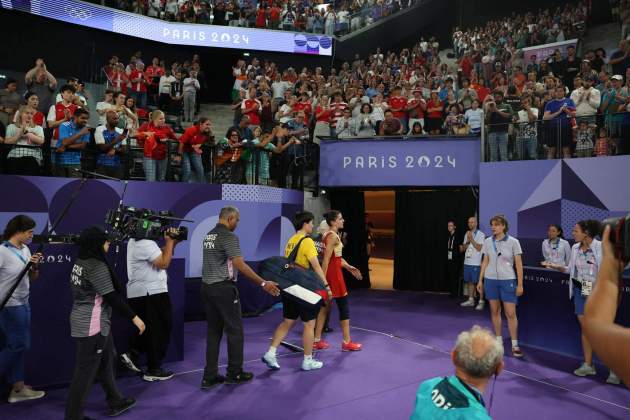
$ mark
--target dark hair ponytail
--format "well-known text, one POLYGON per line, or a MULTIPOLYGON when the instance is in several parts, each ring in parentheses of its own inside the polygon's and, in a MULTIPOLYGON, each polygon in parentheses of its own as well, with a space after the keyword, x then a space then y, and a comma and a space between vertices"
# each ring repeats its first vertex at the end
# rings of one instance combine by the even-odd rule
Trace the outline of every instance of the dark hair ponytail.
POLYGON ((330 210, 324 214, 324 217, 328 226, 331 226, 333 222, 337 219, 340 213, 340 211, 336 210, 330 210))
POLYGON ((7 241, 17 233, 29 231, 35 227, 35 221, 27 215, 20 214, 12 218, 7 224, 4 231, 3 235, 3 239, 7 241))
POLYGON ((562 239, 565 239, 563 235, 563 231, 562 227, 558 224, 550 224, 549 227, 553 227, 559 232, 558 237, 562 239))
POLYGON ((591 238, 595 238, 599 234, 601 227, 601 223, 596 220, 591 219, 587 220, 578 221, 577 224, 583 232, 591 238))

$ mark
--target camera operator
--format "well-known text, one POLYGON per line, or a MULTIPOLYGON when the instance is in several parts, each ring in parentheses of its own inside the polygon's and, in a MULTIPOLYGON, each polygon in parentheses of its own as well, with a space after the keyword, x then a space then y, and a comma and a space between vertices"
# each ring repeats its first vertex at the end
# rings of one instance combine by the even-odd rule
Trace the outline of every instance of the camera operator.
POLYGON ((4 241, 0 247, 0 299, 5 299, 11 288, 17 280, 18 276, 28 262, 32 261, 33 265, 17 287, 8 301, 6 307, 0 311, 0 332, 4 339, 4 346, 0 351, 0 377, 4 376, 12 388, 7 402, 12 403, 41 398, 46 394, 42 391, 36 391, 24 384, 25 370, 24 372, 25 354, 30 346, 30 329, 31 313, 29 303, 30 280, 36 280, 40 271, 38 265, 42 257, 41 253, 32 256, 27 244, 32 240, 35 223, 31 218, 25 215, 17 215, 8 222, 4 232, 4 241))
POLYGON ((143 379, 150 382, 167 380, 172 378, 173 372, 162 369, 161 364, 168 348, 172 325, 172 311, 167 282, 167 269, 171 262, 177 241, 177 229, 171 228, 166 231, 164 236, 165 244, 161 249, 155 241, 147 239, 130 239, 127 246, 127 269, 128 273, 127 294, 129 305, 140 317, 146 321, 147 330, 144 335, 134 337, 131 342, 129 352, 121 355, 122 362, 131 370, 140 373, 138 360, 141 353, 147 353, 147 369, 143 375, 143 379))
POLYGON ((145 324, 124 301, 121 294, 122 288, 105 257, 110 245, 105 232, 100 227, 91 227, 82 231, 77 242, 79 246, 78 257, 72 269, 70 280, 73 302, 70 318, 71 335, 77 342, 75 367, 69 391, 65 414, 65 420, 84 420, 83 406, 92 384, 97 377, 106 395, 109 416, 116 416, 126 411, 136 404, 134 399, 123 397, 116 386, 114 372, 115 349, 111 329, 111 318, 112 308, 126 319, 131 320, 141 335, 145 329, 145 324))
MULTIPOLYGON (((630 353, 630 328, 625 328, 614 323, 619 301, 619 296, 621 280, 621 273, 628 260, 621 261, 616 254, 610 239, 611 233, 611 227, 606 225, 602 237, 602 257, 601 264, 594 288, 585 306, 583 325, 584 333, 592 345, 594 351, 602 360, 608 366, 617 373, 626 386, 630 386, 630 363, 628 357, 630 353)), ((626 236, 625 241, 630 239, 626 236)), ((621 241, 617 238, 616 243, 621 241)))

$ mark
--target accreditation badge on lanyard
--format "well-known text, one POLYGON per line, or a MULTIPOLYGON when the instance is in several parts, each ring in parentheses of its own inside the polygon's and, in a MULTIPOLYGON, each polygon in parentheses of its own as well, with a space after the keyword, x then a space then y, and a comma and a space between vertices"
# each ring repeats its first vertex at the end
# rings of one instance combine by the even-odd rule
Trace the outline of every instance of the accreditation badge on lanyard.
POLYGON ((580 253, 578 257, 578 263, 582 277, 580 280, 582 285, 581 290, 581 294, 584 298, 590 295, 592 291, 593 283, 595 279, 595 272, 596 262, 595 257, 592 251, 588 250, 584 253, 580 253))
POLYGON ((454 235, 449 239, 448 244, 448 259, 449 261, 453 259, 453 253, 452 249, 455 237, 454 235))

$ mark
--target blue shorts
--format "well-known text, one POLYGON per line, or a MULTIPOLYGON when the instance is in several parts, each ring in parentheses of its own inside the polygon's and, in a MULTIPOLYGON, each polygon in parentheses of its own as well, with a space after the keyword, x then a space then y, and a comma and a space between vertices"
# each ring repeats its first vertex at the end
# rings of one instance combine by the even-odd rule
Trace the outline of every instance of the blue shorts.
POLYGON ((499 300, 504 302, 518 304, 518 298, 516 295, 517 279, 509 280, 497 280, 484 278, 484 290, 485 298, 489 300, 499 300))
POLYGON ((468 265, 464 264, 463 274, 465 283, 470 283, 477 284, 478 282, 480 270, 480 266, 470 265, 468 265))
POLYGON ((578 315, 583 315, 584 313, 584 308, 587 298, 587 297, 582 296, 581 292, 581 288, 575 287, 574 285, 573 290, 573 297, 575 309, 575 314, 578 315))

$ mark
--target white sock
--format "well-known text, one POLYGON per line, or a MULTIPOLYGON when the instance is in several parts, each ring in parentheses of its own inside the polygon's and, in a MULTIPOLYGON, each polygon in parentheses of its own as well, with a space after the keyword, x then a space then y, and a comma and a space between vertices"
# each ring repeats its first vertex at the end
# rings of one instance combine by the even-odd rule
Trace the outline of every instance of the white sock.
POLYGON ((513 349, 515 347, 518 347, 518 340, 512 339, 511 341, 513 349))
POLYGON ((304 360, 307 361, 311 360, 312 359, 312 355, 304 355, 304 360))
POLYGON ((277 352, 277 347, 271 346, 270 347, 268 351, 269 354, 275 356, 277 352))
POLYGON ((320 342, 321 340, 321 338, 314 338, 314 343, 320 342))

